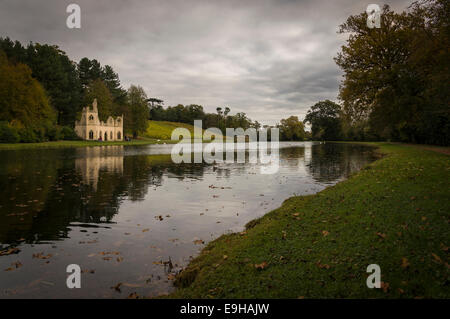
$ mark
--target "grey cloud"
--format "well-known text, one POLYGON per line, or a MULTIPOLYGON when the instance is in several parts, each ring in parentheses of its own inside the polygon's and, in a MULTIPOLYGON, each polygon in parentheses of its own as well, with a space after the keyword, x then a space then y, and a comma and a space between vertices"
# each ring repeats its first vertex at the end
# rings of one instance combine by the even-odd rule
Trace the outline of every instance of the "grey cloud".
MULTIPOLYGON (((233 112, 245 112, 252 118, 264 123, 273 124, 290 115, 304 116, 308 107, 319 100, 328 99, 336 100, 341 73, 332 59, 345 39, 336 33, 339 24, 345 21, 347 16, 364 11, 370 2, 343 0, 339 1, 311 0, 199 1, 75 0, 66 1, 54 0, 0 0, 0 36, 7 36, 25 43, 29 41, 56 44, 76 61, 85 56, 98 59, 102 64, 109 64, 118 72, 124 85, 139 84, 152 96, 162 98, 168 105, 198 103, 211 112, 218 106, 230 106, 233 112), (82 7, 82 30, 68 30, 65 25, 67 4, 75 2, 82 7)), ((411 1, 398 0, 389 2, 394 9, 404 9, 411 1)))

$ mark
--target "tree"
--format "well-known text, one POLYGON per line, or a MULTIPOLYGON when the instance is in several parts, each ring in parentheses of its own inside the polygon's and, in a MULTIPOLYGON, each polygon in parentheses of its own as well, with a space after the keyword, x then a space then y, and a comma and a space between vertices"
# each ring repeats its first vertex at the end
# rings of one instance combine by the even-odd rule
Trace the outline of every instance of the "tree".
POLYGON ((116 111, 112 95, 106 85, 102 80, 98 79, 93 81, 92 81, 86 89, 85 100, 84 98, 85 105, 91 105, 94 99, 96 98, 98 102, 98 107, 99 119, 102 121, 106 121, 109 116, 121 115, 116 113, 116 111))
POLYGON ((341 130, 340 115, 341 109, 339 105, 329 100, 320 101, 311 107, 308 111, 303 123, 309 123, 311 126, 312 135, 313 139, 332 140, 339 140, 341 137, 341 130))
POLYGON ((448 91, 450 55, 449 30, 450 13, 448 0, 430 0, 415 3, 408 12, 396 13, 390 10, 389 6, 384 6, 382 12, 381 28, 369 29, 366 24, 367 13, 349 17, 345 23, 340 26, 340 33, 350 33, 348 40, 335 60, 344 72, 344 80, 340 89, 340 98, 343 102, 344 117, 351 130, 358 127, 367 131, 363 135, 372 130, 380 138, 414 142, 448 144, 450 139, 450 109, 448 105, 449 95, 448 91))
POLYGON ((139 86, 131 85, 127 93, 127 104, 129 108, 128 116, 124 119, 126 126, 126 130, 132 133, 134 138, 138 137, 138 135, 142 133, 147 129, 148 109, 147 102, 148 98, 143 88, 139 86))
POLYGON ((55 112, 49 103, 49 100, 44 89, 40 83, 32 77, 32 72, 29 67, 21 63, 13 64, 9 62, 4 52, 0 51, 0 121, 7 122, 9 126, 19 133, 21 141, 26 142, 33 142, 45 140, 49 131, 56 123, 56 116, 55 112))
POLYGON ((290 116, 290 117, 286 119, 281 119, 279 127, 281 136, 281 140, 298 141, 303 141, 305 137, 304 124, 300 121, 299 120, 297 116, 290 116))
POLYGON ((114 103, 119 104, 123 104, 126 100, 126 96, 127 92, 121 86, 121 85, 118 74, 114 71, 112 67, 108 65, 106 65, 102 68, 101 77, 102 79, 110 91, 114 101, 114 103))

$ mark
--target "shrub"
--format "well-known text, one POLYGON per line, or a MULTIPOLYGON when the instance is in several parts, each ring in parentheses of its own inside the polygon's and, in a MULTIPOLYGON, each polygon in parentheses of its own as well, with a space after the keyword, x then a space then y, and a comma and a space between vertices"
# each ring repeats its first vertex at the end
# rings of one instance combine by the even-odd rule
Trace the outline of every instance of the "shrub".
POLYGON ((62 139, 67 140, 80 140, 80 139, 73 128, 67 126, 63 126, 61 129, 61 131, 60 135, 62 139))
POLYGON ((1 122, 0 123, 0 143, 17 143, 20 139, 16 129, 15 129, 9 125, 9 123, 3 121, 1 122))

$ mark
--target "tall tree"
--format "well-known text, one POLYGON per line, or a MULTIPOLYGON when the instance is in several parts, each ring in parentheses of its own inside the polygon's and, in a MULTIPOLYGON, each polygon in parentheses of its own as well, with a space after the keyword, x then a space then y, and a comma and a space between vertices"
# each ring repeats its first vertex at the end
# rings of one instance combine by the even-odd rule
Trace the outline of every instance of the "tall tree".
POLYGON ((42 141, 48 132, 55 124, 56 117, 54 109, 50 106, 48 98, 44 89, 38 81, 32 77, 32 73, 29 67, 21 63, 15 64, 9 62, 4 52, 0 51, 0 121, 6 121, 11 125, 20 133, 22 141, 27 142, 42 141))
POLYGON ((109 90, 103 81, 98 78, 90 83, 86 90, 85 99, 85 105, 91 105, 94 99, 96 98, 98 102, 98 106, 99 118, 102 121, 106 121, 109 116, 117 115, 114 102, 113 103, 113 98, 109 90))
POLYGON ((341 128, 340 115, 341 109, 339 105, 329 100, 320 101, 314 105, 309 109, 303 123, 307 123, 311 125, 312 136, 314 139, 333 140, 339 140, 341 137, 341 128))
POLYGON ((127 104, 129 108, 129 113, 124 120, 126 125, 125 130, 130 131, 135 139, 138 135, 142 133, 147 129, 148 121, 148 109, 147 102, 148 98, 143 88, 139 86, 131 85, 127 93, 127 104))
POLYGON ((298 141, 303 141, 305 137, 304 124, 300 121, 299 120, 297 116, 290 116, 290 117, 286 119, 281 119, 279 127, 281 136, 281 140, 298 141))
POLYGON ((379 136, 386 139, 426 143, 435 143, 446 144, 450 139, 450 112, 448 104, 449 92, 447 85, 449 78, 448 70, 450 57, 449 49, 449 1, 439 0, 426 1, 416 2, 408 12, 395 13, 386 5, 382 10, 381 28, 369 29, 366 24, 367 14, 363 13, 349 17, 345 23, 340 26, 340 32, 350 34, 346 44, 335 60, 344 72, 344 80, 340 89, 340 98, 343 102, 343 111, 351 126, 369 127, 379 136))

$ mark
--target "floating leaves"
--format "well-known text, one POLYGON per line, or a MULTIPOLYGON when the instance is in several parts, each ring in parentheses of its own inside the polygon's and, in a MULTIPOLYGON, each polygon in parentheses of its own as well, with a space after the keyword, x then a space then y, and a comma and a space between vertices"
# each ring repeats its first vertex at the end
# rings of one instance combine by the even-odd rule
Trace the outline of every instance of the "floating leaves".
POLYGON ((18 262, 11 263, 11 267, 10 267, 4 270, 7 271, 11 271, 16 269, 22 267, 22 263, 20 261, 16 261, 18 262))
POLYGON ((41 253, 34 254, 33 253, 32 258, 41 259, 45 260, 50 258, 54 255, 51 254, 45 255, 41 252, 41 253))
POLYGON ((1 251, 0 252, 0 256, 4 256, 14 254, 16 254, 20 252, 20 249, 16 248, 9 248, 9 249, 1 251))
POLYGON ((193 243, 197 245, 204 244, 204 241, 200 239, 194 239, 193 243))

